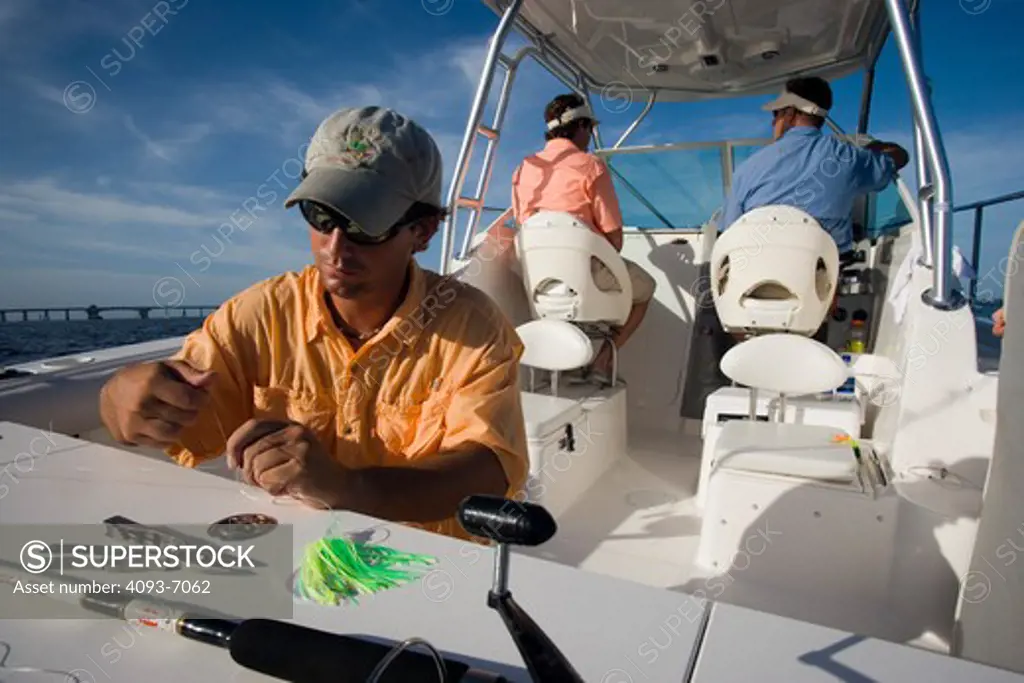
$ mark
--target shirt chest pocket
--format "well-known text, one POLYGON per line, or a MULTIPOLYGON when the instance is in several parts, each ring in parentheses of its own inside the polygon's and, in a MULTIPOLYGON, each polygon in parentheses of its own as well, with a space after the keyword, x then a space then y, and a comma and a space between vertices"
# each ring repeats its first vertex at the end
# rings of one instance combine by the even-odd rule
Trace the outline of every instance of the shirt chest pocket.
POLYGON ((428 395, 424 400, 417 402, 404 402, 388 403, 380 400, 374 406, 376 411, 374 431, 386 450, 392 454, 407 459, 411 459, 434 452, 439 448, 443 440, 445 428, 445 415, 451 398, 449 393, 437 391, 428 395))
POLYGON ((284 387, 263 387, 255 386, 253 390, 253 418, 265 420, 288 420, 300 423, 310 429, 323 444, 329 445, 334 438, 337 409, 332 400, 310 393, 300 393, 284 387))

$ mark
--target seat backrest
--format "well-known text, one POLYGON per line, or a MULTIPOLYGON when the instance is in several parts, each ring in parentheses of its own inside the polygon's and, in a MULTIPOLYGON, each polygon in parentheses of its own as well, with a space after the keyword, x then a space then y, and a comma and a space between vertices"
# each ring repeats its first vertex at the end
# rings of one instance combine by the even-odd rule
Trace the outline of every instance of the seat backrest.
POLYGON ((631 282, 624 261, 608 241, 583 222, 564 212, 542 211, 533 215, 521 225, 517 239, 517 251, 529 303, 535 317, 576 322, 624 324, 632 306, 631 282), (621 291, 602 291, 597 287, 592 274, 591 259, 596 259, 606 266, 620 285, 621 291))
POLYGON ((840 356, 827 346, 807 337, 784 333, 775 333, 754 337, 739 343, 724 354, 719 367, 726 376, 741 385, 755 389, 775 392, 788 395, 805 395, 831 391, 843 385, 849 377, 850 371, 840 356))
POLYGON ((718 316, 726 332, 763 332, 784 331, 807 335, 817 331, 829 312, 836 289, 839 275, 838 249, 832 237, 806 212, 792 207, 773 205, 758 208, 746 213, 724 231, 714 244, 710 269, 712 295, 718 316))

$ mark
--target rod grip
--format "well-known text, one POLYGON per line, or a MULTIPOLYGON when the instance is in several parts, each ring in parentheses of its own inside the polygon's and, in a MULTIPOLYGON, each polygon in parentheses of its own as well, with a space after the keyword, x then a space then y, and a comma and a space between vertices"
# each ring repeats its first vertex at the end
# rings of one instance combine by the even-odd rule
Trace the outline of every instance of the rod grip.
POLYGON ((465 498, 460 504, 457 517, 462 527, 470 534, 490 539, 500 543, 524 546, 536 546, 544 543, 554 536, 557 531, 557 525, 551 514, 543 507, 535 504, 517 501, 497 496, 483 495, 472 495, 465 498))

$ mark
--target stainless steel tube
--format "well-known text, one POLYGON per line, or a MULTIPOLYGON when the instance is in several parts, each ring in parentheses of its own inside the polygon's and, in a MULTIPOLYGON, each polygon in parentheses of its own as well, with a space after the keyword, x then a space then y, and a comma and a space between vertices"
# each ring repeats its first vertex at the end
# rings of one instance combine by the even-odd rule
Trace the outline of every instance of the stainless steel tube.
POLYGON ((952 188, 948 163, 921 70, 913 36, 910 27, 910 18, 903 0, 886 0, 893 35, 896 40, 910 91, 916 119, 921 129, 923 142, 927 152, 928 164, 934 189, 934 254, 933 287, 926 295, 927 302, 935 308, 945 309, 957 307, 966 301, 958 293, 954 293, 951 270, 952 242, 952 188))
POLYGON ((506 39, 514 24, 523 0, 512 0, 504 13, 490 44, 465 131, 461 147, 455 166, 455 171, 447 198, 447 207, 450 213, 442 233, 441 258, 441 274, 448 274, 450 266, 452 246, 457 218, 457 202, 462 189, 474 140, 485 108, 498 59, 506 39))

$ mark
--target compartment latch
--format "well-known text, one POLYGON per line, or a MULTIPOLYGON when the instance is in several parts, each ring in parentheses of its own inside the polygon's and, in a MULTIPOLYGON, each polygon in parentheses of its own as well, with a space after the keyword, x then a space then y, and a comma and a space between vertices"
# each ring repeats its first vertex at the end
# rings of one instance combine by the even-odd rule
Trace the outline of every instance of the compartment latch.
POLYGON ((559 449, 574 453, 575 447, 575 442, 573 426, 570 422, 565 425, 565 434, 559 441, 559 449))

